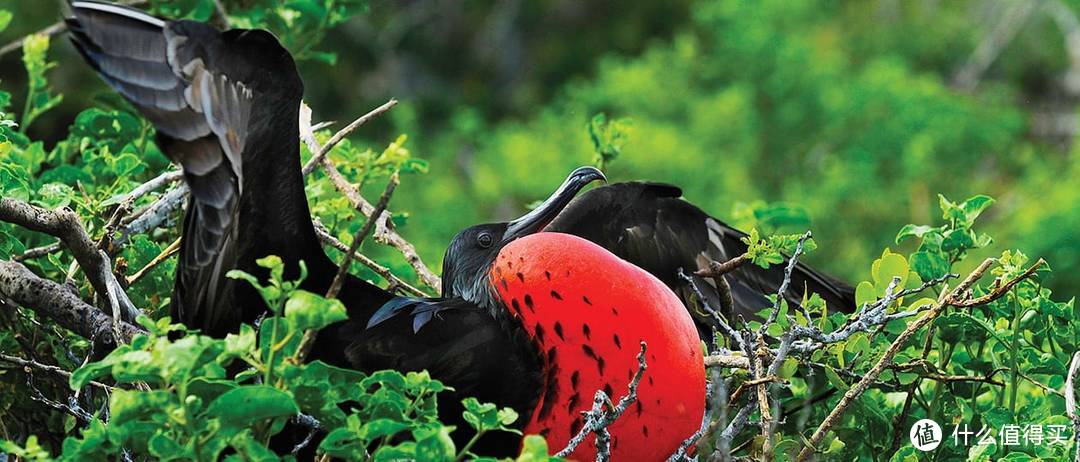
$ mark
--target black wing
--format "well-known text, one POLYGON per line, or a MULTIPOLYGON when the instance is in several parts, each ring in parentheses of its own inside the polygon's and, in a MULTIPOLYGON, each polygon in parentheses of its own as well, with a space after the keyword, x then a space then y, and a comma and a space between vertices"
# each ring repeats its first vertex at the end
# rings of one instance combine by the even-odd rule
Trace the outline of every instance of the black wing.
MULTIPOLYGON (((454 388, 454 392, 441 394, 439 400, 440 415, 449 416, 448 423, 464 429, 469 427, 460 418, 463 410, 461 398, 470 397, 514 408, 522 414, 519 424, 528 421, 528 413, 536 407, 543 381, 540 353, 520 325, 509 325, 514 321, 491 315, 490 311, 458 298, 441 300, 418 300, 401 297, 386 297, 386 316, 372 317, 378 307, 355 302, 354 294, 363 294, 362 281, 350 279, 342 293, 342 300, 349 308, 349 320, 326 328, 318 336, 310 357, 367 372, 386 369, 402 371, 429 371, 433 377, 454 388)), ((520 437, 505 432, 492 432, 480 440, 477 450, 502 457, 512 457, 520 447, 520 437)), ((457 431, 454 435, 462 445, 468 432, 457 431)))
POLYGON ((123 96, 157 129, 158 143, 167 156, 181 166, 191 192, 185 222, 173 302, 174 317, 192 327, 210 329, 216 326, 233 325, 238 313, 230 304, 233 284, 224 274, 236 266, 238 255, 238 208, 244 182, 242 157, 249 140, 249 124, 260 98, 284 94, 299 100, 298 78, 276 77, 272 84, 265 69, 273 69, 283 58, 291 60, 272 35, 263 31, 232 30, 223 33, 206 24, 189 21, 165 21, 132 8, 90 1, 72 1, 67 23, 74 46, 106 82, 123 96))
MULTIPOLYGON (((748 247, 740 239, 747 235, 715 219, 681 197, 682 191, 673 185, 644 182, 630 182, 607 185, 593 189, 576 198, 546 229, 580 236, 600 245, 622 258, 650 272, 674 290, 691 310, 699 326, 708 326, 708 318, 693 301, 690 288, 677 276, 680 268, 689 274, 713 260, 723 262, 744 253, 748 247)), ((776 293, 783 278, 784 265, 775 265, 766 270, 749 263, 725 276, 731 288, 734 314, 749 316, 770 305, 765 295, 776 293)), ((787 298, 791 304, 801 302, 804 288, 820 295, 831 308, 850 312, 855 308, 853 288, 800 262, 795 268, 787 298)), ((713 281, 693 276, 695 283, 717 307, 718 294, 713 281)))

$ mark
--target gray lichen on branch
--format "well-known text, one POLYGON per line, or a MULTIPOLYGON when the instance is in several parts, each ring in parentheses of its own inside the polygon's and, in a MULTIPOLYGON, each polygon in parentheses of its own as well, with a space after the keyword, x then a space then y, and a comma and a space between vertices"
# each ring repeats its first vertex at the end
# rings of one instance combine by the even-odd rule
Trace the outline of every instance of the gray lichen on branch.
POLYGON ((115 335, 119 335, 122 342, 130 341, 135 334, 142 332, 141 328, 123 321, 115 322, 117 327, 114 334, 114 319, 98 309, 86 303, 67 288, 50 280, 40 278, 20 263, 10 261, 0 260, 0 292, 16 303, 29 309, 40 315, 53 321, 58 325, 98 344, 107 347, 115 346, 117 342, 115 335))
POLYGON ((0 202, 0 220, 19 225, 31 230, 45 233, 59 238, 72 253, 78 263, 83 269, 96 293, 110 302, 113 317, 133 322, 139 313, 125 293, 113 273, 109 256, 98 248, 88 235, 75 212, 67 208, 48 210, 16 199, 2 198, 0 202))
POLYGON ((637 400, 638 387, 647 367, 645 356, 647 348, 646 342, 642 341, 640 345, 640 351, 637 357, 639 367, 628 386, 628 392, 615 405, 603 390, 596 390, 592 407, 589 411, 583 412, 585 419, 584 424, 577 434, 572 437, 567 446, 554 455, 557 457, 568 457, 584 441, 588 434, 592 433, 596 435, 596 462, 605 462, 610 460, 611 438, 608 427, 617 421, 631 404, 637 400))

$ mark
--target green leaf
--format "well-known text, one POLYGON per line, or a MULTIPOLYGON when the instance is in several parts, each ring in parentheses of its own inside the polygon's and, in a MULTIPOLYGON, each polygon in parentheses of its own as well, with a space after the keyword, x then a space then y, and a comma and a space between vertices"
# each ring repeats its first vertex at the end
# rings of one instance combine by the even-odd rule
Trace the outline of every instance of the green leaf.
POLYGON ((158 390, 146 391, 132 391, 116 388, 110 400, 110 425, 122 425, 129 421, 147 418, 155 414, 164 414, 174 407, 179 405, 175 395, 167 391, 158 390))
MULTIPOLYGON (((3 32, 9 25, 14 15, 9 11, 5 10, 0 10, 0 32, 3 32)), ((2 106, 0 106, 0 109, 2 109, 2 106)))
POLYGON ((376 419, 363 424, 360 428, 358 435, 363 441, 370 442, 383 437, 391 436, 410 428, 410 425, 402 422, 384 418, 382 419, 376 419))
POLYGON ((941 277, 948 273, 950 269, 948 261, 943 253, 937 252, 919 251, 911 254, 910 266, 922 280, 927 281, 941 277))
POLYGON ((942 250, 947 251, 963 251, 969 249, 975 248, 976 245, 974 235, 969 229, 955 229, 945 232, 942 243, 942 250))
POLYGON ((327 299, 319 295, 303 290, 298 290, 292 293, 285 306, 285 317, 292 323, 295 328, 303 330, 312 329, 320 329, 331 324, 347 319, 347 314, 344 306, 338 299, 327 299))
POLYGON ((901 282, 897 286, 897 290, 903 287, 909 272, 909 267, 906 259, 900 254, 892 253, 886 248, 881 258, 875 261, 872 266, 872 277, 879 297, 884 296, 887 286, 892 282, 893 278, 899 277, 901 282))
POLYGON ((440 425, 433 433, 417 441, 416 448, 416 459, 421 461, 436 462, 443 462, 453 460, 456 455, 455 445, 449 434, 449 428, 440 425))
POLYGON ((963 211, 968 225, 972 224, 984 210, 994 203, 994 199, 985 195, 977 195, 968 199, 961 204, 960 207, 963 211))
POLYGON ((252 425, 268 419, 294 416, 299 413, 299 409, 288 393, 266 385, 246 385, 229 391, 223 394, 209 404, 205 415, 219 417, 224 425, 238 428, 252 425))
POLYGON ((826 366, 825 369, 826 377, 831 385, 841 390, 847 390, 849 387, 839 375, 831 366, 826 366))
POLYGON ((464 408, 463 415, 466 422, 477 431, 485 431, 496 427, 499 423, 499 419, 496 405, 491 403, 485 403, 481 404, 477 399, 471 397, 463 400, 462 403, 464 408))
POLYGON ((529 435, 524 438, 521 452, 514 462, 546 462, 550 460, 547 443, 543 437, 536 435, 529 435))
POLYGON ((895 239, 895 243, 898 244, 910 237, 923 238, 924 235, 934 232, 935 233, 940 232, 940 228, 933 227, 925 225, 921 225, 907 224, 899 231, 895 239))
POLYGON ((867 303, 871 303, 877 300, 877 296, 873 284, 868 281, 862 281, 857 286, 855 292, 855 299, 857 307, 867 303))

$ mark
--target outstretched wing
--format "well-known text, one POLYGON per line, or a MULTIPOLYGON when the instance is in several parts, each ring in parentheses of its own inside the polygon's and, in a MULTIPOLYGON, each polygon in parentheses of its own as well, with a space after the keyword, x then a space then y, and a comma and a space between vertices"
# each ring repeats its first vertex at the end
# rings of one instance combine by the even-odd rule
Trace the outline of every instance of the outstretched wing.
MULTIPOLYGON (((689 274, 713 260, 723 262, 744 253, 748 248, 741 240, 746 234, 728 226, 681 198, 681 189, 671 185, 645 182, 630 182, 607 185, 589 191, 576 198, 545 230, 579 235, 604 247, 616 255, 648 271, 671 287, 690 309, 700 328, 710 323, 691 296, 692 290, 677 276, 680 268, 689 274)), ((775 265, 766 270, 751 264, 744 266, 724 276, 731 288, 734 314, 750 316, 770 304, 764 296, 776 293, 783 279, 784 265, 775 265)), ((821 295, 831 309, 850 311, 854 309, 854 292, 850 286, 799 262, 795 268, 786 298, 793 303, 801 302, 804 289, 821 295)), ((717 307, 720 295, 713 282, 693 275, 694 282, 717 307)))
MULTIPOLYGON (((244 182, 242 155, 249 140, 249 125, 257 96, 266 91, 266 84, 258 80, 265 48, 283 51, 271 34, 261 31, 232 30, 223 33, 206 24, 189 21, 165 21, 135 9, 91 1, 71 1, 67 23, 74 46, 106 82, 129 101, 157 128, 158 143, 166 155, 181 166, 191 193, 186 216, 173 303, 174 316, 195 329, 234 324, 228 318, 240 316, 228 303, 233 285, 223 274, 236 265, 237 251, 238 208, 244 182)), ((298 93, 294 88, 273 91, 298 93)))

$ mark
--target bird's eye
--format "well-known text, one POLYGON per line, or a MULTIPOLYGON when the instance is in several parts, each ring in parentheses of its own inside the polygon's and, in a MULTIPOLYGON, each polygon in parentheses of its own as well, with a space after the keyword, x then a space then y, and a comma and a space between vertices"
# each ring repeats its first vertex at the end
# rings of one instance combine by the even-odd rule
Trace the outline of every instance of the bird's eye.
POLYGON ((493 238, 491 234, 487 232, 483 232, 477 235, 477 241, 480 246, 484 248, 488 248, 492 246, 493 242, 493 238))

